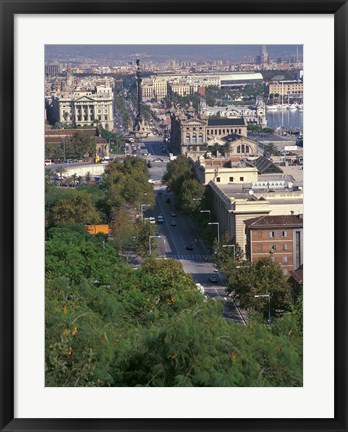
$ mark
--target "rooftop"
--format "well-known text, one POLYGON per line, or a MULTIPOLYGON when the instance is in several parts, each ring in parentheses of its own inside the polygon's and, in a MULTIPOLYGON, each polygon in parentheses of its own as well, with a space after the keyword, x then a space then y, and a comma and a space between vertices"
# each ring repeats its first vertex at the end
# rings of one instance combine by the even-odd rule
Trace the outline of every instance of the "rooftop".
POLYGON ((264 228, 287 227, 303 227, 303 215, 267 215, 265 216, 260 216, 255 218, 249 219, 245 221, 245 225, 249 228, 264 228))
POLYGON ((243 118, 230 118, 228 119, 224 118, 212 119, 214 118, 209 118, 208 121, 208 126, 224 126, 228 125, 239 126, 245 126, 245 123, 243 118))

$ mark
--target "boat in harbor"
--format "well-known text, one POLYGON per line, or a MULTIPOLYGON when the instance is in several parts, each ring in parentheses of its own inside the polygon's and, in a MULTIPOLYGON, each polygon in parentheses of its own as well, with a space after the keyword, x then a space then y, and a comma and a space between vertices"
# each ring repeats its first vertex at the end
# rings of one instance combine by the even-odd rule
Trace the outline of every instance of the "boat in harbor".
POLYGON ((291 104, 287 106, 287 109, 291 111, 296 111, 298 109, 297 104, 291 104))
POLYGON ((278 105, 267 105, 266 108, 267 111, 277 111, 278 109, 278 105))

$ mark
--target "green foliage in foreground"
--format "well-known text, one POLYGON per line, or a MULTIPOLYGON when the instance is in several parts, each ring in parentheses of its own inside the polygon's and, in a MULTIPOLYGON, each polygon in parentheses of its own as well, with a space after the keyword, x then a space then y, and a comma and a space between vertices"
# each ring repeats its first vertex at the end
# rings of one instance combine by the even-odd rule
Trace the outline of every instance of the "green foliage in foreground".
POLYGON ((199 293, 192 278, 185 274, 179 261, 147 259, 140 269, 135 271, 119 260, 112 245, 105 243, 103 237, 94 237, 84 233, 79 227, 63 227, 50 230, 46 241, 46 386, 280 386, 302 386, 302 350, 301 315, 299 306, 270 327, 254 320, 247 327, 228 323, 222 316, 220 303, 206 298, 199 293))

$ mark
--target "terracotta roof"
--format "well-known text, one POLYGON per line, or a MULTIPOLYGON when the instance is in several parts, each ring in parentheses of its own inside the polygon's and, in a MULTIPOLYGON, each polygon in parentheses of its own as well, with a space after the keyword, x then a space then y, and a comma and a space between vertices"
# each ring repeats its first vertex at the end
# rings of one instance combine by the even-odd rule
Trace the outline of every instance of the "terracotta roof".
POLYGON ((45 136, 71 136, 75 134, 75 133, 79 133, 85 135, 89 135, 93 136, 97 135, 96 128, 82 129, 83 128, 79 129, 45 129, 45 136))
MULTIPOLYGON (((52 144, 57 143, 55 144, 60 144, 64 142, 64 136, 45 136, 45 144, 52 144)), ((94 138, 95 143, 102 143, 106 144, 106 142, 104 138, 96 136, 92 136, 92 138, 94 138)))
POLYGON ((291 272, 291 276, 295 281, 298 284, 303 284, 303 268, 300 268, 291 272))
POLYGON ((261 216, 254 218, 248 219, 244 221, 245 225, 249 228, 272 228, 279 227, 283 228, 286 227, 303 227, 303 215, 278 215, 280 216, 264 215, 266 216, 261 216))
POLYGON ((204 162, 205 166, 208 167, 222 167, 226 162, 226 160, 216 159, 205 159, 204 162))

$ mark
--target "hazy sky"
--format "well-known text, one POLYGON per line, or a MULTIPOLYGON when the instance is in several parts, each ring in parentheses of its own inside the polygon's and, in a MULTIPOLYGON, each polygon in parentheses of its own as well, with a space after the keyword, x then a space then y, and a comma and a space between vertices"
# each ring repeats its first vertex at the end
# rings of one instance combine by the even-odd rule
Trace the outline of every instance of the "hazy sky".
MULTIPOLYGON (((91 60, 106 60, 110 61, 117 60, 124 60, 128 61, 133 60, 138 57, 145 61, 157 61, 162 62, 170 59, 181 60, 208 60, 225 59, 235 61, 242 61, 248 56, 256 56, 260 54, 261 50, 261 45, 45 45, 45 61, 50 61, 54 60, 63 61, 79 61, 79 59, 87 58, 91 60)), ((303 51, 301 45, 266 45, 266 49, 271 59, 281 58, 286 60, 291 57, 296 58, 297 54, 300 59, 303 51)))

